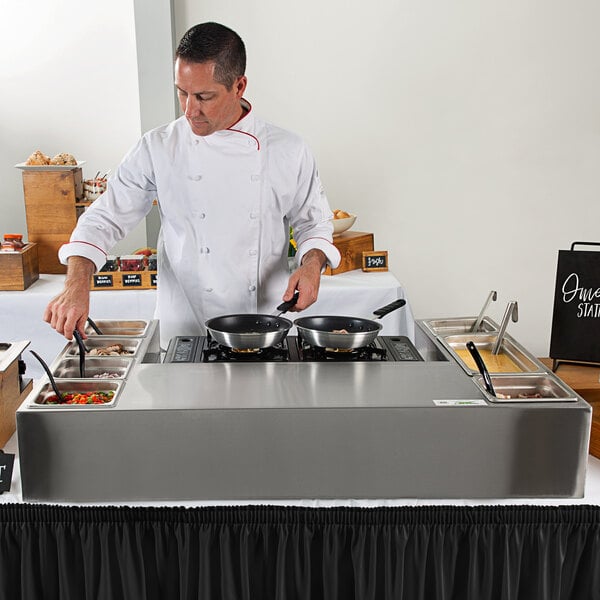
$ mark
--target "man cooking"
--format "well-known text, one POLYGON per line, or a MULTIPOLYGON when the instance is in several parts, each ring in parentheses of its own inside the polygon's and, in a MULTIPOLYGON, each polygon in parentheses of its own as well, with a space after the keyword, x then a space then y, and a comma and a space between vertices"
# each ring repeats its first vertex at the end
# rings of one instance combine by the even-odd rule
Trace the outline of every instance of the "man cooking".
POLYGON ((81 217, 68 242, 59 249, 59 260, 68 267, 64 290, 48 304, 43 319, 70 341, 75 328, 83 334, 89 311, 90 277, 105 264, 108 251, 146 216, 156 198, 161 220, 158 250, 157 316, 161 329, 161 338, 164 342, 177 335, 203 335, 206 319, 232 313, 272 313, 280 302, 290 300, 296 290, 300 293, 294 310, 303 310, 317 300, 321 271, 328 262, 335 269, 341 257, 332 242, 332 216, 312 155, 300 137, 259 119, 243 96, 246 87, 244 42, 233 30, 213 22, 193 26, 182 38, 176 51, 175 84, 183 116, 171 123, 148 132, 125 157, 108 184, 107 190, 81 217), (298 246, 298 267, 290 276, 287 258, 290 225, 298 246))

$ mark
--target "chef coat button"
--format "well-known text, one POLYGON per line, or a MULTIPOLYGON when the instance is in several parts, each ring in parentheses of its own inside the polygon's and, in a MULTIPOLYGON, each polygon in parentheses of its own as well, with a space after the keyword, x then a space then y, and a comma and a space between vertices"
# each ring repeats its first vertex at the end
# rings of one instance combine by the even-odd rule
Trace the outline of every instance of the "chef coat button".
POLYGON ((202 175, 193 175, 195 176, 190 176, 190 179, 194 181, 200 181, 202 179, 202 175))
POLYGON ((256 213, 252 212, 251 214, 250 212, 250 217, 251 219, 255 219, 259 217, 258 213, 256 213))
POLYGON ((250 292, 254 292, 256 290, 256 286, 252 285, 250 285, 248 289, 249 289, 250 292))
POLYGON ((199 216, 200 219, 204 219, 206 215, 204 214, 206 213, 200 213, 199 216))
POLYGON ((205 290, 208 294, 209 293, 213 291, 213 288, 212 288, 208 287, 210 288, 205 288, 205 290))
POLYGON ((252 249, 250 250, 249 251, 249 255, 254 256, 257 254, 257 250, 256 249, 252 249))
POLYGON ((260 179, 260 175, 254 174, 255 175, 251 175, 251 181, 254 182, 259 181, 260 179))
POLYGON ((194 144, 197 145, 199 144, 199 140, 198 139, 194 139, 194 144))

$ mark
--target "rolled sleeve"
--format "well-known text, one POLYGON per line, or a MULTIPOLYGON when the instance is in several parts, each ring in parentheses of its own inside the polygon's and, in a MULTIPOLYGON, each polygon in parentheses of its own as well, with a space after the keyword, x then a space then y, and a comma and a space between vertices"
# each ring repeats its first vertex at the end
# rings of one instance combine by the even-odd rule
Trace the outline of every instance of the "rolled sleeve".
POLYGON ((68 264, 68 259, 72 256, 80 256, 88 259, 94 263, 97 271, 99 271, 106 262, 107 254, 99 247, 84 241, 72 241, 61 246, 58 253, 59 261, 64 265, 68 264))
POLYGON ((315 238, 309 238, 300 245, 296 257, 297 263, 300 264, 304 255, 312 249, 319 249, 324 253, 327 259, 327 264, 333 269, 337 268, 341 261, 341 256, 339 251, 332 242, 324 238, 313 237, 315 238))

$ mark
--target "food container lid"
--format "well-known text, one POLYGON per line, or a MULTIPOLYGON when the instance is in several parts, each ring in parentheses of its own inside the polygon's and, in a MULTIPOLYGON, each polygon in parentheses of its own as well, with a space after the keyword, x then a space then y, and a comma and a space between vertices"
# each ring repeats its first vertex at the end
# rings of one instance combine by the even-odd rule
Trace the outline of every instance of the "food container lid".
POLYGON ((4 234, 4 239, 6 240, 11 239, 15 239, 20 240, 23 238, 23 234, 4 234))

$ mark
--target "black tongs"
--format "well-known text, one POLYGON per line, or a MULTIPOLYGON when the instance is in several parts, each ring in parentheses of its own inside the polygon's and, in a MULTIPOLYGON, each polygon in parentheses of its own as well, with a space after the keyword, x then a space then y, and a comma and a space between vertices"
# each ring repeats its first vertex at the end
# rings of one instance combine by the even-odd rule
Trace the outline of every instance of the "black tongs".
POLYGON ((80 377, 85 379, 85 355, 88 351, 85 345, 82 337, 78 330, 74 330, 73 334, 75 338, 79 348, 79 363, 80 377))
POLYGON ((93 320, 89 317, 87 319, 88 324, 90 325, 97 335, 103 335, 102 331, 101 331, 93 320))

